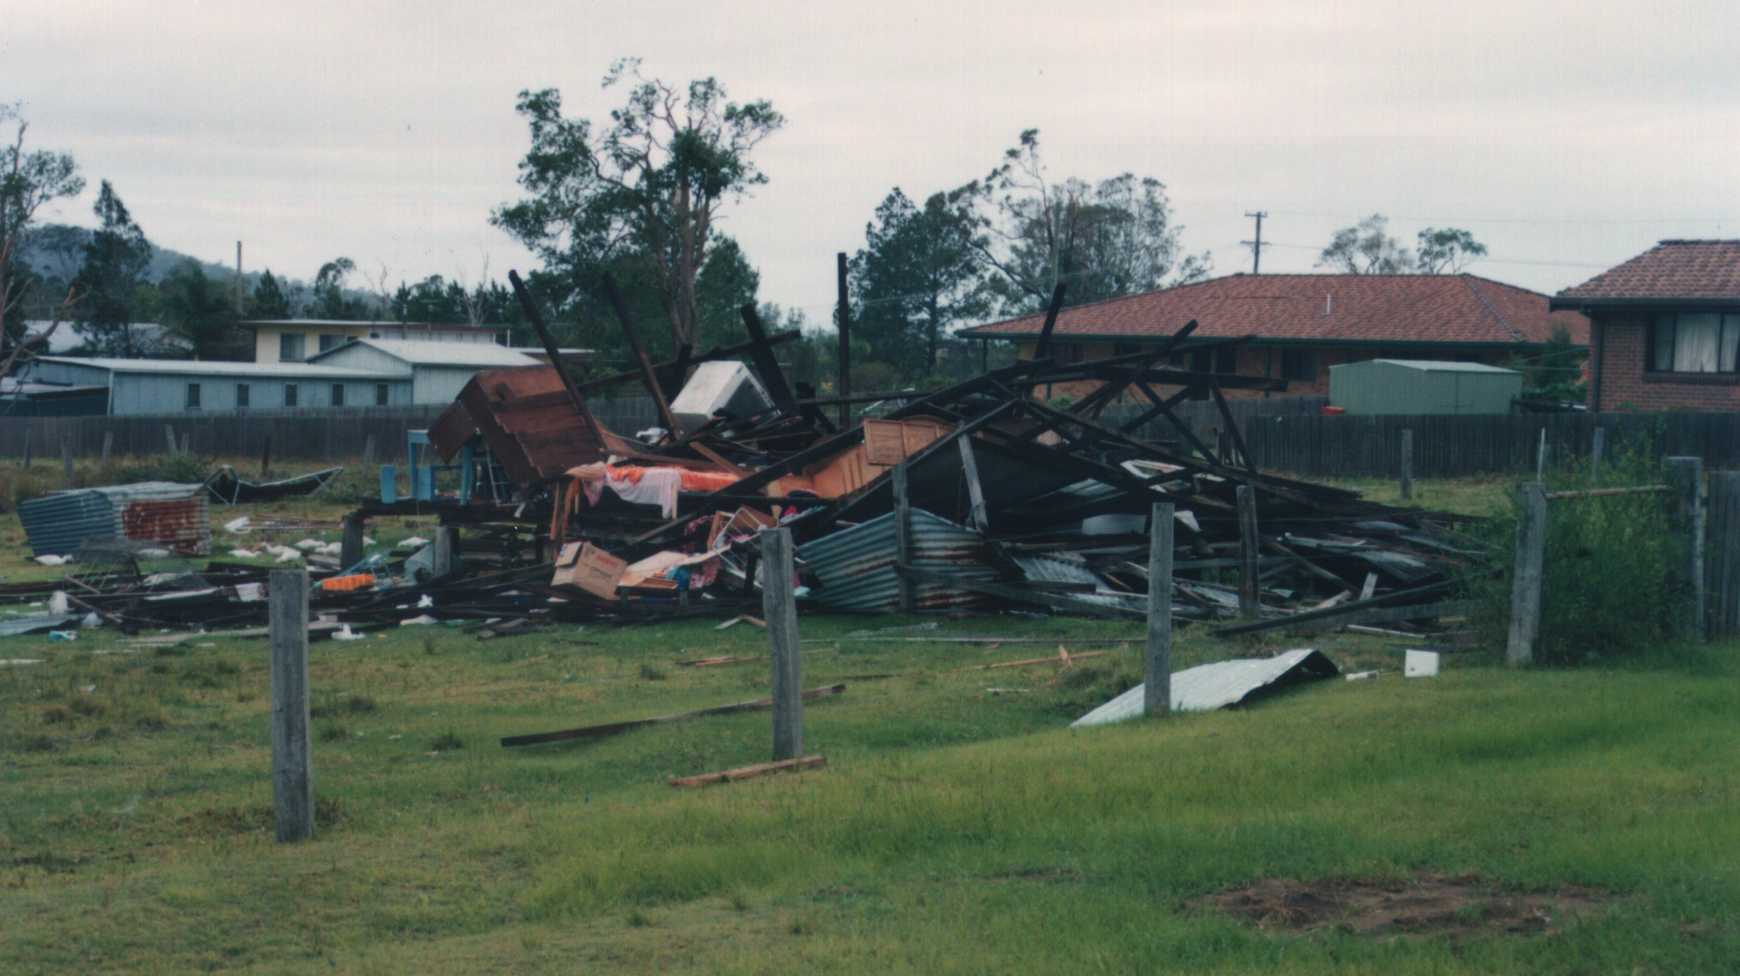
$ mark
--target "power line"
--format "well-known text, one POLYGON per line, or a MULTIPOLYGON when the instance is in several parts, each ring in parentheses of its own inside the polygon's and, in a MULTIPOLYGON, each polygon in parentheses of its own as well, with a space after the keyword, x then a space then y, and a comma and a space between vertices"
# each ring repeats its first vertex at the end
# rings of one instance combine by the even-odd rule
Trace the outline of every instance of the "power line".
MULTIPOLYGON (((1725 223, 1740 223, 1740 217, 1728 216, 1631 218, 1586 218, 1431 216, 1396 214, 1385 214, 1390 218, 1409 221, 1423 221, 1458 224, 1465 223, 1560 225, 1574 224, 1593 225, 1637 225, 1691 223, 1721 225, 1725 223)), ((1353 215, 1323 212, 1282 210, 1273 212, 1278 215, 1343 220, 1362 220, 1370 214, 1353 215)))
POLYGON ((1252 251, 1252 275, 1260 274, 1260 263, 1261 251, 1264 246, 1262 238, 1262 222, 1267 215, 1266 211, 1259 210, 1252 212, 1245 212, 1245 216, 1254 219, 1255 223, 1254 241, 1240 241, 1241 245, 1250 247, 1252 251))

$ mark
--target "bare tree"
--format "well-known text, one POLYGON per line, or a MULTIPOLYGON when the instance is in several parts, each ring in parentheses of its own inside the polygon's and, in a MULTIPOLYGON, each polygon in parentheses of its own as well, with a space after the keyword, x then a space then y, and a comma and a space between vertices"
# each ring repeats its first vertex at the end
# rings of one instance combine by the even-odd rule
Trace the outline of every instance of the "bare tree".
POLYGON ((85 184, 71 155, 40 150, 28 152, 25 147, 28 123, 22 116, 22 104, 0 105, 0 127, 11 125, 14 130, 12 139, 0 146, 0 348, 7 344, 6 336, 22 339, 22 325, 13 326, 12 315, 24 301, 27 281, 13 265, 38 209, 53 199, 75 196, 83 190, 85 184))

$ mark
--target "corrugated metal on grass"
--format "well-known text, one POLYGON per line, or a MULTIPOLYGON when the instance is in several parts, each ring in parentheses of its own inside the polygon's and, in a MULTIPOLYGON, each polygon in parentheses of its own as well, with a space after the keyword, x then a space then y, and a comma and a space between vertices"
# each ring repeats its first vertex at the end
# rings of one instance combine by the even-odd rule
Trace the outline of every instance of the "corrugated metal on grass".
POLYGON ((166 548, 185 554, 202 554, 210 550, 209 507, 203 485, 165 482, 146 482, 129 485, 59 491, 19 504, 18 512, 34 555, 76 553, 85 542, 113 542, 121 540, 166 548))
MULTIPOLYGON (((898 603, 898 579, 895 572, 896 548, 893 513, 889 513, 804 544, 796 552, 820 584, 812 597, 832 609, 863 611, 894 609, 898 603)), ((987 563, 984 541, 977 533, 924 510, 912 509, 912 562, 918 569, 948 574, 966 581, 991 582, 999 576, 987 563)), ((976 606, 989 602, 984 596, 939 583, 921 582, 915 592, 920 608, 976 606)))

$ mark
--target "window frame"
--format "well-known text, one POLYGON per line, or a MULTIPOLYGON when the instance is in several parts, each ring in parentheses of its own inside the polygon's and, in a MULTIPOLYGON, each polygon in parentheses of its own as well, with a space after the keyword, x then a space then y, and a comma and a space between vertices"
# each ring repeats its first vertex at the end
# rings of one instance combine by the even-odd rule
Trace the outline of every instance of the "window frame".
POLYGON ((306 360, 306 336, 300 333, 290 332, 284 332, 279 334, 279 358, 281 362, 287 362, 298 363, 306 360), (290 353, 294 349, 294 356, 290 353))
POLYGON ((330 390, 330 406, 335 407, 342 407, 346 405, 345 387, 343 383, 332 383, 330 390))
POLYGON ((375 406, 386 406, 390 405, 390 385, 386 383, 377 383, 375 386, 375 406))
POLYGON ((251 405, 251 387, 249 383, 235 383, 235 400, 237 411, 248 409, 251 405))
POLYGON ((1283 347, 1280 351, 1279 378, 1292 382, 1313 382, 1317 379, 1318 371, 1314 350, 1307 348, 1293 348, 1283 347), (1290 365, 1289 357, 1295 357, 1290 365))
POLYGON ((185 384, 184 403, 184 411, 197 411, 202 409, 202 395, 201 382, 189 382, 185 384))
POLYGON ((1654 313, 1647 319, 1645 333, 1644 375, 1655 378, 1740 378, 1740 309, 1717 308, 1713 309, 1679 309, 1654 313), (1716 315, 1716 340, 1717 368, 1713 370, 1680 370, 1672 368, 1672 362, 1678 356, 1680 317, 1689 314, 1716 315), (1669 368, 1661 368, 1659 342, 1662 328, 1672 328, 1673 336, 1668 348, 1669 368), (1721 368, 1725 348, 1732 348, 1727 369, 1721 368), (1729 347, 1726 340, 1731 333, 1736 336, 1734 347, 1729 347))
POLYGON ((283 394, 284 406, 287 408, 296 408, 300 406, 299 397, 299 387, 297 383, 284 383, 283 394))

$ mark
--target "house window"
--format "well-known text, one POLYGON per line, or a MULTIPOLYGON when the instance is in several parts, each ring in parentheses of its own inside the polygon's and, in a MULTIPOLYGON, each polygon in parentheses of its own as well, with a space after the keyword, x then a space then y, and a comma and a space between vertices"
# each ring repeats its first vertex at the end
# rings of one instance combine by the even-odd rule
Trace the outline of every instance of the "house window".
POLYGON ((345 405, 345 388, 343 384, 332 384, 331 389, 331 406, 336 407, 341 407, 345 405))
POLYGON ((250 405, 251 392, 249 384, 243 383, 236 384, 235 395, 235 402, 238 410, 247 409, 250 405))
POLYGON ((286 383, 284 389, 284 407, 296 407, 299 403, 299 394, 298 385, 291 383, 286 383))
POLYGON ((188 410, 196 410, 200 409, 201 403, 201 389, 199 383, 188 383, 186 386, 186 393, 185 408, 188 410))
POLYGON ((1690 373, 1736 373, 1740 350, 1740 313, 1682 312, 1657 315, 1651 324, 1649 370, 1655 372, 1690 373))
POLYGON ((323 353, 335 348, 343 342, 345 338, 341 335, 327 334, 320 334, 318 338, 318 351, 323 353))
POLYGON ((1291 381, 1313 381, 1316 377, 1315 361, 1311 351, 1302 349, 1282 349, 1281 354, 1281 378, 1291 381))
POLYGON ((305 357, 305 336, 295 333, 281 333, 279 339, 279 357, 282 362, 301 362, 305 357))
POLYGON ((380 406, 386 406, 389 402, 389 386, 385 383, 380 383, 375 385, 375 405, 380 406))

